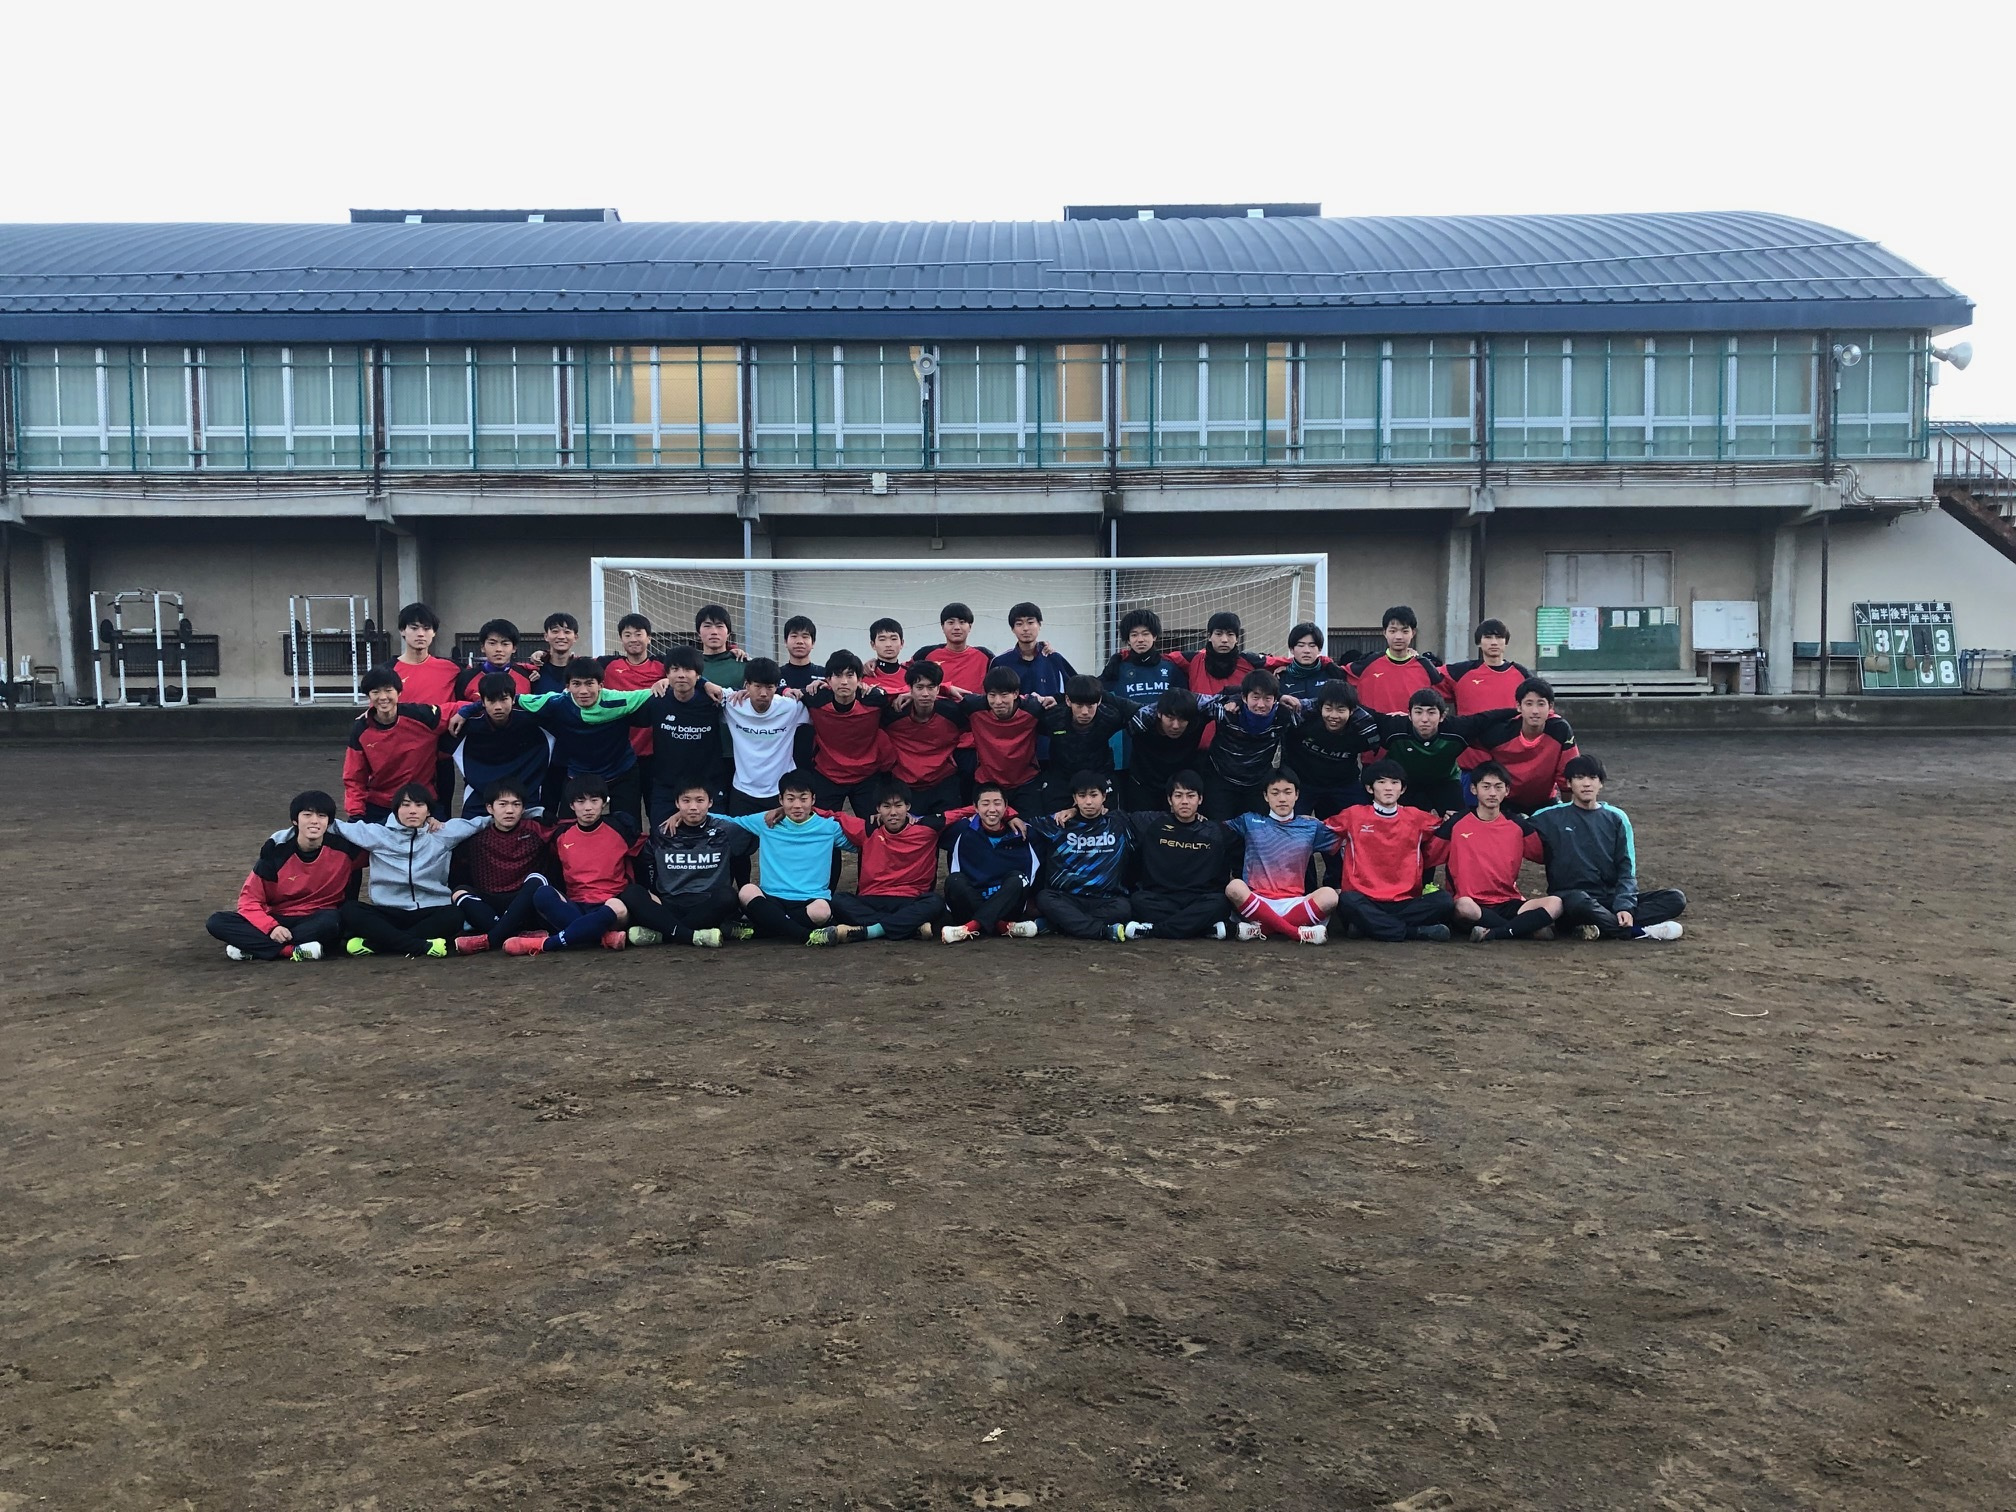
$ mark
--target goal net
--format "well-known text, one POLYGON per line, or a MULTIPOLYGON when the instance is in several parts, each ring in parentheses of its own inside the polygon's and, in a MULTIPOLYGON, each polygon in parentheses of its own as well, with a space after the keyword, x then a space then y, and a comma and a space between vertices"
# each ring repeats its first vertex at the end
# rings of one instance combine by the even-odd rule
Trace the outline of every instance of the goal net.
POLYGON ((1290 627, 1305 621, 1327 627, 1327 555, 1285 556, 959 559, 675 559, 595 558, 591 564, 591 636, 598 655, 616 652, 616 626, 624 614, 641 613, 652 623, 654 650, 695 643, 694 619, 701 606, 718 603, 729 611, 736 641, 749 655, 784 659, 783 625, 796 614, 809 617, 817 626, 816 662, 844 647, 869 658, 868 625, 885 615, 902 623, 907 652, 941 640, 939 612, 948 602, 964 602, 976 615, 971 641, 999 654, 1012 644, 1007 610, 1029 600, 1044 611, 1044 639, 1082 671, 1097 672, 1118 647, 1118 622, 1133 608, 1152 609, 1162 620, 1162 649, 1189 651, 1203 642, 1209 616, 1224 609, 1239 614, 1248 650, 1285 655, 1290 627))

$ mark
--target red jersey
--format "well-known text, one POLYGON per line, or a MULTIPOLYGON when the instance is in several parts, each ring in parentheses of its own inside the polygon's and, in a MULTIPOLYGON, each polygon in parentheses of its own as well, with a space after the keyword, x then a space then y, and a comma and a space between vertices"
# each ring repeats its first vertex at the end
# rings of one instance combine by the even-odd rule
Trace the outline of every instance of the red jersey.
MULTIPOLYGON (((623 655, 608 658, 603 667, 603 684, 608 690, 626 692, 650 689, 667 675, 664 664, 655 658, 648 657, 640 663, 632 664, 623 655)), ((648 759, 653 753, 653 728, 633 728, 629 733, 630 742, 639 759, 648 759)))
MULTIPOLYGON (((1214 662, 1223 669, 1224 663, 1207 645, 1188 654, 1170 653, 1167 658, 1186 673, 1188 689, 1201 699, 1231 690, 1236 691, 1248 673, 1263 666, 1264 657, 1241 650, 1232 654, 1228 669, 1214 670, 1214 662)), ((1217 729, 1217 721, 1213 720, 1205 725, 1198 749, 1205 750, 1211 746, 1217 729)))
POLYGON ((936 704, 930 717, 919 721, 912 707, 890 711, 884 718, 883 731, 891 753, 891 770, 896 777, 914 788, 928 787, 949 778, 955 770, 954 752, 962 729, 942 702, 936 704))
POLYGON ((1523 666, 1509 660, 1495 668, 1480 660, 1449 665, 1443 674, 1453 688, 1454 711, 1459 717, 1513 708, 1516 704, 1516 688, 1531 675, 1523 666))
POLYGON ((1359 695, 1361 706, 1377 714, 1405 714, 1413 692, 1428 689, 1449 697, 1452 690, 1439 661, 1421 652, 1404 660, 1396 660, 1386 653, 1379 652, 1355 660, 1346 668, 1347 678, 1359 695))
POLYGON ((909 662, 888 662, 872 657, 864 663, 862 678, 863 686, 881 689, 892 697, 908 691, 907 674, 909 662))
POLYGON ((1369 804, 1350 807, 1324 822, 1344 841, 1342 890, 1356 892, 1376 902, 1397 902, 1420 895, 1424 875, 1423 844, 1441 821, 1433 812, 1403 807, 1388 815, 1369 804))
POLYGON ((333 832, 312 855, 303 855, 292 838, 267 841, 238 894, 237 911, 249 924, 268 934, 283 917, 298 918, 320 911, 337 908, 348 899, 354 877, 366 861, 368 854, 333 832))
MULTIPOLYGON (((948 690, 956 687, 962 694, 977 694, 983 692, 983 683, 992 661, 992 653, 969 642, 964 648, 956 651, 944 644, 931 645, 920 652, 915 659, 931 661, 942 668, 944 673, 944 687, 948 690)), ((958 746, 962 750, 974 748, 974 737, 968 732, 961 735, 958 746)))
POLYGON ((978 781, 999 783, 1010 789, 1032 782, 1038 773, 1037 742, 1042 706, 1031 698, 1019 699, 1011 716, 1003 721, 991 711, 984 695, 971 698, 960 709, 969 736, 962 742, 975 748, 975 776, 978 781))
POLYGON ((1493 759, 1505 767, 1513 782, 1508 803, 1528 812, 1554 802, 1565 783, 1565 766, 1578 752, 1573 731, 1565 720, 1550 716, 1540 734, 1528 737, 1516 715, 1487 725, 1471 734, 1472 748, 1460 757, 1457 765, 1467 771, 1493 759))
POLYGON ((439 749, 440 710, 436 706, 401 702, 390 726, 378 722, 369 712, 353 725, 343 763, 344 806, 349 817, 362 818, 368 806, 390 808, 393 795, 409 783, 420 783, 435 797, 435 780, 439 749))
POLYGON ((540 868, 546 863, 552 829, 540 820, 526 818, 507 832, 491 824, 455 848, 451 866, 451 883, 493 896, 514 893, 535 877, 545 880, 540 868))
POLYGON ((402 702, 419 704, 446 705, 456 700, 455 685, 462 668, 449 659, 431 655, 421 662, 411 663, 399 658, 392 661, 391 668, 401 683, 402 702))
POLYGON ((1544 852, 1539 835, 1523 820, 1507 815, 1488 822, 1474 811, 1449 818, 1434 830, 1426 850, 1427 866, 1447 865, 1453 892, 1482 904, 1501 904, 1525 901, 1518 884, 1522 861, 1543 862, 1544 852))
POLYGON ((813 768, 818 774, 841 786, 857 785, 885 769, 885 755, 881 738, 882 715, 887 706, 887 697, 880 689, 865 689, 850 703, 843 706, 834 698, 830 684, 806 696, 803 704, 812 726, 814 742, 813 768))
POLYGON ((498 669, 481 660, 461 670, 455 681, 453 694, 457 702, 479 701, 478 686, 483 676, 497 671, 511 678, 516 696, 524 696, 533 691, 539 669, 528 663, 513 663, 498 669))
POLYGON ((853 815, 819 810, 840 824, 849 839, 860 851, 858 890, 859 895, 915 898, 931 891, 936 884, 940 835, 944 825, 963 821, 974 812, 970 807, 950 811, 941 819, 913 819, 900 831, 893 835, 879 823, 870 824, 853 815))
POLYGON ((561 872, 562 892, 569 901, 591 907, 612 899, 633 881, 631 859, 643 849, 644 841, 630 829, 623 816, 612 816, 587 829, 571 821, 561 826, 551 842, 561 872))

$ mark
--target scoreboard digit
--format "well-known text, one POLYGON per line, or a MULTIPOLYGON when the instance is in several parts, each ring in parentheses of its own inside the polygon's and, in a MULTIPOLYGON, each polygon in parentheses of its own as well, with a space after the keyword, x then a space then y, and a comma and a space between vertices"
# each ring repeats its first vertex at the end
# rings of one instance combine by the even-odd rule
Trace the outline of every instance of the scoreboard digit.
POLYGON ((1956 693, 1960 691, 1957 641, 1950 602, 1922 601, 1917 602, 1855 603, 1852 610, 1860 655, 1860 685, 1864 692, 1956 693))

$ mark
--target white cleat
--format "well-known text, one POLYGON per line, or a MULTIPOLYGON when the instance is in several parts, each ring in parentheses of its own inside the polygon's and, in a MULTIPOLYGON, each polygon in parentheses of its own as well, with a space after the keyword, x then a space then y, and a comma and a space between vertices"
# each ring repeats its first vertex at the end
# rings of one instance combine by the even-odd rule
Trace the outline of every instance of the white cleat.
POLYGON ((963 942, 977 932, 965 925, 948 925, 940 933, 940 939, 946 944, 955 944, 963 942))
POLYGON ((1258 924, 1242 920, 1237 927, 1237 938, 1243 942, 1261 941, 1265 936, 1265 932, 1258 924))
POLYGON ((1660 941, 1672 941, 1680 939, 1683 933, 1683 927, 1676 921, 1668 921, 1641 928, 1636 938, 1660 941))
POLYGON ((1038 936, 1039 930, 1037 921, 1031 920, 1014 921, 1008 926, 1007 935, 1013 938, 1034 938, 1038 936))
POLYGON ((319 942, 309 941, 295 944, 292 954, 292 959, 314 961, 322 960, 323 948, 319 942))
POLYGON ((1298 939, 1301 944, 1320 946, 1327 943, 1327 928, 1324 924, 1298 926, 1298 939))

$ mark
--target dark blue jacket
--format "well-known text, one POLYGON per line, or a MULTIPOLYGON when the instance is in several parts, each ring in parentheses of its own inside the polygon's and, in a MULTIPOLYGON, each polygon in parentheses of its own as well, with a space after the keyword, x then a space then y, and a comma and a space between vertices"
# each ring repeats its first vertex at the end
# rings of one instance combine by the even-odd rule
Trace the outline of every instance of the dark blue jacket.
POLYGON ((1125 895, 1127 870, 1133 844, 1132 830, 1126 818, 1109 812, 1090 822, 1074 815, 1062 824, 1048 816, 1029 826, 1030 836, 1044 857, 1039 886, 1077 896, 1107 897, 1125 895))
POLYGON ((483 793, 491 782, 508 779, 519 785, 530 810, 537 811, 549 760, 549 738, 537 719, 522 709, 514 708, 501 728, 489 721, 481 702, 462 706, 461 765, 471 791, 463 806, 463 816, 472 818, 483 811, 483 793))
POLYGON ((1011 876, 1019 876, 1025 885, 1032 884, 1038 867, 1029 840, 1005 828, 999 835, 987 833, 977 816, 946 826, 938 843, 948 852, 948 878, 954 874, 962 875, 983 897, 991 893, 1011 876))

